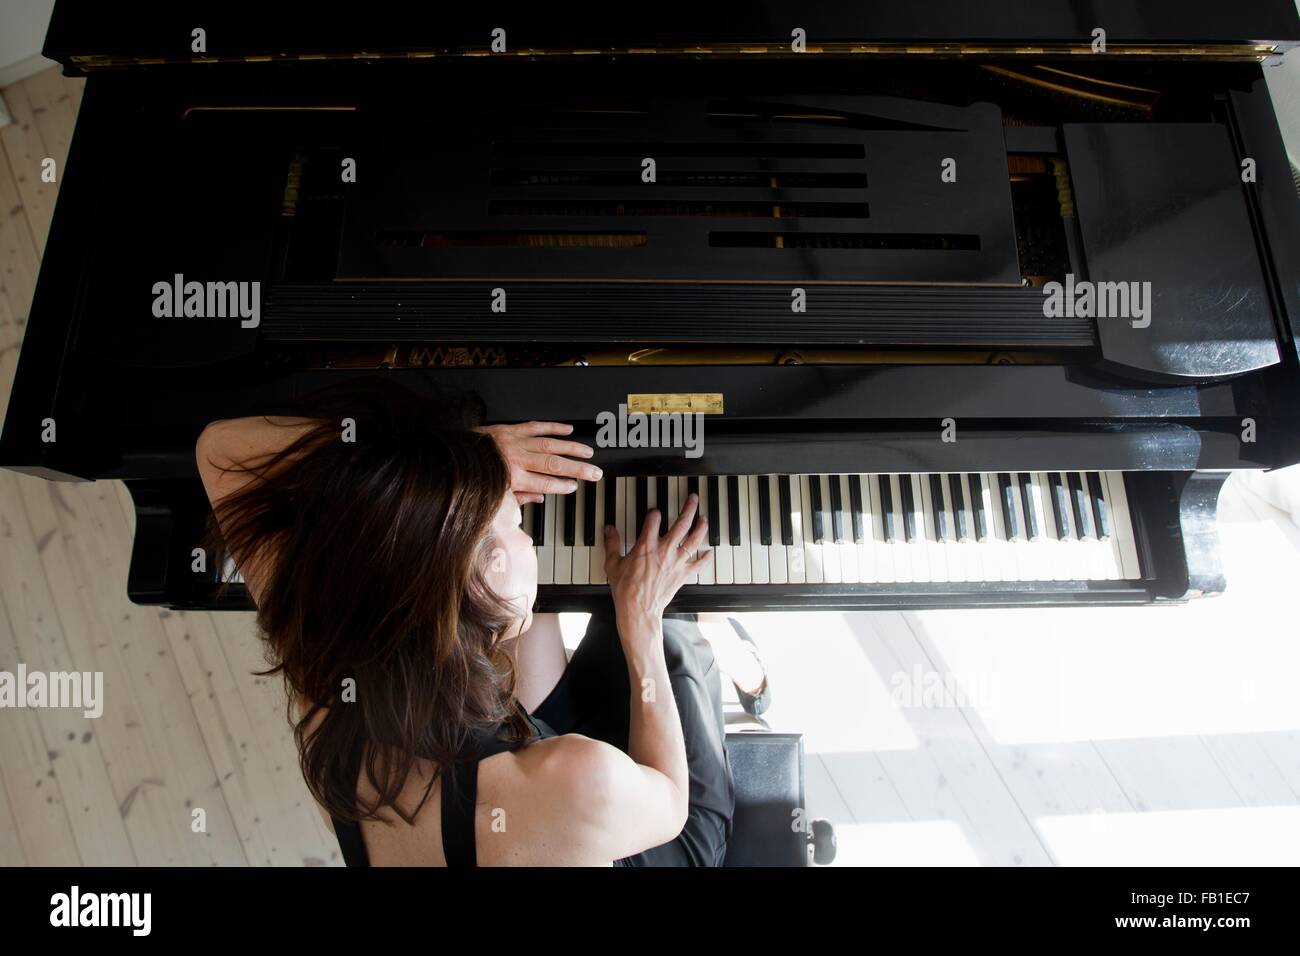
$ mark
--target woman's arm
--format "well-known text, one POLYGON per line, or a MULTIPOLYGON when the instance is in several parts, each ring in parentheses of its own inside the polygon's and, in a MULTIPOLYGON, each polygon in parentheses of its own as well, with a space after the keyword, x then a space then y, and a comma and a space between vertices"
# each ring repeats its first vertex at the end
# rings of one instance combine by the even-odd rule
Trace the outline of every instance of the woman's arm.
MULTIPOLYGON (((572 433, 572 426, 553 422, 529 422, 516 425, 497 425, 479 429, 493 438, 508 467, 511 488, 521 503, 542 501, 543 494, 566 494, 576 490, 576 479, 599 480, 601 469, 573 458, 591 458, 594 450, 589 446, 555 437, 572 433)), ((313 426, 313 418, 274 416, 254 416, 214 421, 203 429, 196 446, 196 458, 201 480, 212 505, 257 479, 255 474, 234 466, 254 465, 287 447, 313 426)), ((260 569, 262 556, 245 557, 240 569, 251 596, 257 601, 262 580, 260 569)))
POLYGON ((631 690, 628 752, 575 734, 562 737, 548 782, 559 796, 555 804, 565 810, 564 826, 576 837, 572 843, 599 860, 618 859, 670 842, 681 833, 689 813, 689 771, 681 723, 666 664, 662 626, 662 613, 685 581, 705 565, 708 553, 699 554, 707 528, 703 518, 694 526, 699 498, 692 495, 666 535, 659 536, 660 512, 650 511, 638 540, 624 557, 615 528, 606 528, 606 570, 614 601, 619 636, 627 662, 631 690))
MULTIPOLYGON (((215 421, 205 427, 196 444, 196 460, 200 476, 210 502, 214 507, 225 497, 238 491, 257 478, 256 474, 238 466, 255 465, 282 450, 311 428, 313 420, 305 418, 255 416, 215 421)), ((259 602, 264 577, 263 562, 268 556, 259 554, 244 557, 240 565, 246 588, 255 604, 259 602)))

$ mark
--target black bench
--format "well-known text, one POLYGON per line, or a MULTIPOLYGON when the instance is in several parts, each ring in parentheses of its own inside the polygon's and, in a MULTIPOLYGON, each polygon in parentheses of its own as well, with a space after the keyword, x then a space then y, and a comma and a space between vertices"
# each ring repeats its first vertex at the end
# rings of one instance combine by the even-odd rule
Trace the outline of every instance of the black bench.
POLYGON ((811 863, 828 864, 834 859, 836 847, 833 829, 829 821, 809 819, 805 804, 804 756, 802 734, 728 731, 726 738, 736 789, 736 801, 732 835, 724 862, 724 866, 805 866, 811 863))

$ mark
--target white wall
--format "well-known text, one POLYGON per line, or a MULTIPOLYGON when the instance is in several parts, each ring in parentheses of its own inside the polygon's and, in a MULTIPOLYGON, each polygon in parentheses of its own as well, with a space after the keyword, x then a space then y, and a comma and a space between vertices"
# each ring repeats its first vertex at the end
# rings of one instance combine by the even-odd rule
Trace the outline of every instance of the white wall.
POLYGON ((54 65, 40 55, 55 0, 0 0, 0 88, 54 65))

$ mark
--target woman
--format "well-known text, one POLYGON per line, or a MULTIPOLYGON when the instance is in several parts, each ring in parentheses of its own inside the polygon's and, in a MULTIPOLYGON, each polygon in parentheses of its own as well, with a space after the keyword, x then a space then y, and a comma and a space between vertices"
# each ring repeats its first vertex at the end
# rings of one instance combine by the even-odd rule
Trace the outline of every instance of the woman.
POLYGON ((683 581, 702 567, 705 525, 693 496, 662 538, 659 512, 652 511, 625 557, 616 528, 604 529, 613 614, 597 615, 567 667, 554 615, 533 615, 537 570, 530 537, 520 529, 520 503, 574 490, 574 479, 596 480, 589 447, 559 438, 571 429, 550 422, 480 429, 468 404, 373 383, 321 393, 289 416, 215 421, 199 436, 198 467, 216 517, 212 544, 239 563, 274 667, 285 678, 304 780, 336 831, 349 865, 717 865, 723 860, 735 793, 726 756, 717 667, 696 626, 663 615, 683 581))

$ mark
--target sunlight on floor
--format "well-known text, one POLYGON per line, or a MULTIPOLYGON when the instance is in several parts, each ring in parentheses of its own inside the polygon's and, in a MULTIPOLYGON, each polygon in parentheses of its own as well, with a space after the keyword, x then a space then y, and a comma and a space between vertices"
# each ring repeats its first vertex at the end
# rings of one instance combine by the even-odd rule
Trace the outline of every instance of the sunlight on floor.
POLYGON ((1061 865, 1090 866, 1108 865, 1137 866, 1294 866, 1300 858, 1300 807, 1290 806, 1123 813, 1096 813, 1079 816, 1041 817, 1034 823, 1061 865))
POLYGON ((980 861, 959 826, 951 821, 918 821, 891 823, 836 824, 837 854, 833 866, 979 866, 980 861))

